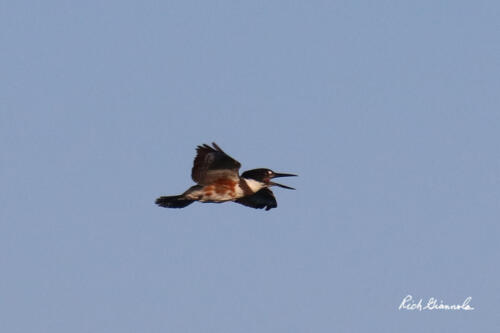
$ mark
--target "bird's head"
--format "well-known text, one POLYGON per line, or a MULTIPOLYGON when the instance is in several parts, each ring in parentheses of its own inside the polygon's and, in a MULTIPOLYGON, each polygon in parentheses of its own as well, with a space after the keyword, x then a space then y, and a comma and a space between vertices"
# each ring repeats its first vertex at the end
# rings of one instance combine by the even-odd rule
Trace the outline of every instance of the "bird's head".
POLYGON ((263 183, 267 186, 278 186, 283 188, 290 189, 294 190, 294 188, 284 185, 270 181, 274 178, 285 177, 298 176, 294 174, 282 173, 277 173, 269 169, 263 168, 257 168, 259 169, 254 169, 243 172, 241 176, 242 178, 251 179, 263 183))

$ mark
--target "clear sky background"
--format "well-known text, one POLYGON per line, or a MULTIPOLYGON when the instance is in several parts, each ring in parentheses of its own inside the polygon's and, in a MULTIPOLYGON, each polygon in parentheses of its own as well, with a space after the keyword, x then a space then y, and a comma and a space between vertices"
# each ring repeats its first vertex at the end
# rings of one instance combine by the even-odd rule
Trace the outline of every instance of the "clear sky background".
POLYGON ((500 2, 492 1, 20 1, 3 1, 0 6, 0 151, 1 157, 0 220, 0 332, 500 332, 500 2), (190 175, 196 145, 214 141, 243 164, 242 170, 263 167, 301 175, 282 181, 298 190, 275 189, 279 207, 267 212, 233 204, 194 204, 182 210, 162 209, 152 203, 160 195, 179 194, 193 184, 190 175), (403 297, 409 294, 425 300, 432 296, 452 305, 472 296, 473 312, 397 311, 403 297))

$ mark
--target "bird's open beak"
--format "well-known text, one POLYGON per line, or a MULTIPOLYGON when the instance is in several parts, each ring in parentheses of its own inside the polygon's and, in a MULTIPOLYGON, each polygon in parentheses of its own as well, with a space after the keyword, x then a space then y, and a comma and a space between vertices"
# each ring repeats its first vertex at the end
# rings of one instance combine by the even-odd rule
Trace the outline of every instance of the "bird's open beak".
MULTIPOLYGON (((273 178, 286 177, 297 176, 296 174, 280 173, 274 173, 272 177, 273 178)), ((272 185, 277 186, 288 189, 294 190, 296 189, 288 186, 273 182, 270 181, 269 184, 272 185)))

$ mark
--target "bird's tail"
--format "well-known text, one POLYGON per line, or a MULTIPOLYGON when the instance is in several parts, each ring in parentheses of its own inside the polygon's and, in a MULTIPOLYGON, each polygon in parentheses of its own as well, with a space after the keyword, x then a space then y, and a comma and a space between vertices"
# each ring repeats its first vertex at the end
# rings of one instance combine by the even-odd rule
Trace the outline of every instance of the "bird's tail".
POLYGON ((185 199, 183 195, 177 195, 175 196, 163 196, 156 199, 155 203, 160 206, 162 207, 171 208, 183 208, 191 204, 195 200, 191 200, 185 199))

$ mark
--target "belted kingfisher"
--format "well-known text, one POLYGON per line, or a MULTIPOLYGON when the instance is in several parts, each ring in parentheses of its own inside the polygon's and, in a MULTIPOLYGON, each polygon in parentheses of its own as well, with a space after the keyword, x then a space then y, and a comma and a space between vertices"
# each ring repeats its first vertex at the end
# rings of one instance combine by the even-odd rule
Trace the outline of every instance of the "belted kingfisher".
POLYGON ((277 186, 288 189, 295 189, 288 186, 272 182, 271 179, 281 177, 298 176, 294 174, 277 173, 269 169, 263 168, 249 170, 244 172, 239 176, 240 163, 228 155, 214 142, 212 147, 205 144, 197 147, 197 152, 192 170, 192 179, 198 184, 191 187, 181 195, 169 196, 164 196, 157 198, 155 203, 161 207, 176 208, 182 208, 187 206, 195 201, 219 203, 228 201, 232 201, 250 207, 269 210, 277 207, 277 203, 272 191, 268 188, 272 186, 277 186))

